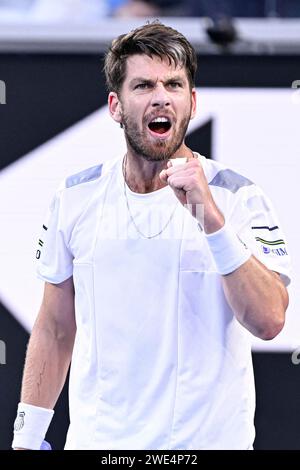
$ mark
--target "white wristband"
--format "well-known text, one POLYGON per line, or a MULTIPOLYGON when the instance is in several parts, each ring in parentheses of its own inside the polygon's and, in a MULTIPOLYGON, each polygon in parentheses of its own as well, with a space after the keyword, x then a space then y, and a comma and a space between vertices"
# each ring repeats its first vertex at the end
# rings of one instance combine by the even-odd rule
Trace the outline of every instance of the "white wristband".
POLYGON ((54 410, 44 408, 24 403, 19 403, 17 415, 14 425, 14 437, 12 445, 13 448, 20 448, 34 450, 40 450, 45 436, 53 416, 54 410))
POLYGON ((216 232, 210 234, 206 234, 205 236, 211 251, 213 255, 217 270, 222 276, 233 272, 243 264, 250 258, 251 254, 250 250, 246 246, 238 237, 237 235, 230 225, 226 224, 216 232))

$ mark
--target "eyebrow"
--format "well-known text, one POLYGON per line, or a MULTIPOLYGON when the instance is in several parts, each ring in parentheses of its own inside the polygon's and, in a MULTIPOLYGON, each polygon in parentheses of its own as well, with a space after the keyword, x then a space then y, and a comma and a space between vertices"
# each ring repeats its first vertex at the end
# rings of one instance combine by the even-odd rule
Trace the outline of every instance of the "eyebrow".
POLYGON ((153 83, 153 80, 147 79, 149 78, 140 77, 136 77, 131 80, 129 84, 132 85, 134 85, 136 83, 153 83))
MULTIPOLYGON (((132 79, 129 84, 132 86, 133 85, 136 83, 147 83, 151 84, 156 83, 157 80, 153 80, 148 78, 142 77, 136 77, 132 79)), ((184 83, 184 79, 180 76, 178 75, 165 79, 164 84, 168 84, 173 82, 177 82, 184 83)))
POLYGON ((184 83, 184 81, 183 77, 182 77, 178 75, 171 77, 168 79, 167 79, 165 83, 176 82, 184 83))

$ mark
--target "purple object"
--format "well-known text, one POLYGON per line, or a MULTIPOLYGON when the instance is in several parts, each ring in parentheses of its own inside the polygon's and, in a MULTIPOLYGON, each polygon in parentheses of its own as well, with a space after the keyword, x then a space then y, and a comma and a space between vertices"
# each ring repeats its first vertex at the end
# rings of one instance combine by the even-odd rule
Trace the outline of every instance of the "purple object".
POLYGON ((49 442, 48 444, 48 442, 44 440, 41 445, 40 450, 52 450, 52 448, 50 444, 49 442))

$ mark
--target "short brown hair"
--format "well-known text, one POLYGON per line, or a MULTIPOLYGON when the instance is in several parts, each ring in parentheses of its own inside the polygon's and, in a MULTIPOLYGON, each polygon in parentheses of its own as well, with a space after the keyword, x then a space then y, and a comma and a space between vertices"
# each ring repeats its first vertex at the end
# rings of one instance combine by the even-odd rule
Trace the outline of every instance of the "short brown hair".
POLYGON ((163 24, 158 21, 155 21, 144 25, 126 34, 121 35, 113 41, 105 57, 104 69, 105 73, 107 86, 109 91, 119 92, 125 79, 126 73, 126 62, 128 57, 135 54, 145 54, 150 57, 157 56, 163 59, 168 58, 170 65, 186 67, 190 88, 194 87, 195 74, 197 66, 197 57, 194 49, 188 40, 180 33, 174 29, 163 24))

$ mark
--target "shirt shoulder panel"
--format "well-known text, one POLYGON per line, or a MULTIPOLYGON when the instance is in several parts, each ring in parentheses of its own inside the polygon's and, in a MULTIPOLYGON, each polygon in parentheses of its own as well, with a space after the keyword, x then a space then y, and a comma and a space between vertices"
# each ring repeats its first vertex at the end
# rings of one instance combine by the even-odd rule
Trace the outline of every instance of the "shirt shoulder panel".
POLYGON ((101 165, 94 166, 77 173, 66 178, 65 187, 68 188, 84 183, 88 182, 93 181, 101 177, 103 166, 103 164, 99 164, 101 165))
POLYGON ((250 186, 255 184, 251 180, 236 172, 230 169, 222 169, 217 173, 209 183, 210 186, 217 186, 228 190, 233 193, 235 193, 241 188, 245 186, 250 186))
POLYGON ((206 158, 206 157, 196 152, 194 153, 201 163, 207 180, 209 185, 212 186, 227 190, 234 194, 241 188, 248 186, 255 186, 255 184, 249 179, 228 167, 218 161, 206 158))

